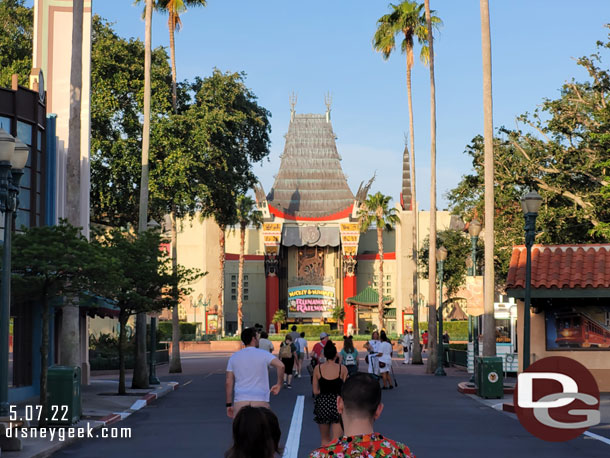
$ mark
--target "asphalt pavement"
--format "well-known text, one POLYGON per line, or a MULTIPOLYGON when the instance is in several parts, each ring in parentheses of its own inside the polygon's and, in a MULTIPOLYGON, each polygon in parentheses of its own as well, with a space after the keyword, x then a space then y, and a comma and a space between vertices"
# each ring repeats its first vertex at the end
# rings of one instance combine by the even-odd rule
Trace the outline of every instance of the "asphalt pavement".
MULTIPOLYGON (((582 436, 566 443, 550 443, 535 438, 522 428, 515 416, 490 407, 491 403, 480 402, 474 397, 461 394, 456 390, 458 382, 468 380, 469 375, 460 370, 450 369, 446 378, 425 375, 423 366, 404 366, 394 360, 398 388, 383 392, 384 410, 374 429, 386 436, 406 443, 418 457, 437 457, 468 458, 481 456, 551 458, 610 457, 610 444, 582 436)), ((231 421, 225 413, 224 375, 228 354, 192 354, 184 353, 182 374, 167 374, 167 367, 161 369, 158 375, 165 381, 177 381, 181 385, 178 390, 135 413, 115 426, 132 428, 132 437, 128 439, 92 439, 81 441, 56 453, 54 457, 81 457, 100 458, 173 456, 222 458, 231 441, 231 421)), ((305 396, 301 431, 295 435, 299 440, 298 457, 308 457, 309 452, 319 446, 319 431, 313 420, 313 405, 309 376, 292 381, 294 389, 281 391, 271 402, 272 408, 279 418, 282 431, 282 443, 286 443, 298 396, 305 396)), ((610 438, 610 424, 597 427, 595 432, 610 438)))

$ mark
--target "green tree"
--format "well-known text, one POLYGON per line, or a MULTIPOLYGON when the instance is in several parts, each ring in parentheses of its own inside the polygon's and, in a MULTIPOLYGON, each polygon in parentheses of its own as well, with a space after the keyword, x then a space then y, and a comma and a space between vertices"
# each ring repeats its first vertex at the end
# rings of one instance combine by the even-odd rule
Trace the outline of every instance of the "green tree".
MULTIPOLYGON (((589 74, 589 79, 583 82, 570 81, 563 85, 559 98, 544 100, 538 110, 518 117, 519 124, 516 129, 500 129, 494 141, 494 197, 496 204, 494 226, 496 243, 494 252, 496 288, 501 290, 506 280, 513 245, 523 244, 523 215, 519 199, 531 189, 537 189, 544 199, 537 220, 537 243, 555 244, 578 243, 603 243, 609 241, 610 208, 607 204, 609 194, 608 160, 610 121, 607 107, 610 102, 610 75, 603 65, 602 59, 610 43, 598 42, 598 52, 577 61, 589 74)), ((447 196, 453 213, 460 215, 466 220, 484 213, 483 177, 484 173, 484 146, 483 137, 474 138, 464 152, 472 158, 473 172, 464 176, 456 188, 450 191, 447 196)))
POLYGON ((49 312, 51 299, 69 297, 83 298, 83 292, 106 295, 119 279, 114 261, 110 258, 105 257, 80 233, 79 229, 62 220, 59 225, 27 228, 21 233, 17 233, 13 242, 12 260, 14 291, 18 300, 39 300, 42 307, 42 329, 40 386, 41 424, 45 424, 48 410, 48 390, 47 386, 49 342, 49 312))
MULTIPOLYGON (((91 103, 91 216, 93 222, 116 227, 130 225, 138 228, 139 202, 138 198, 141 178, 142 124, 144 105, 144 65, 145 47, 141 40, 120 38, 107 22, 95 15, 92 22, 91 103)), ((151 119, 153 129, 156 121, 171 112, 171 73, 166 52, 161 48, 152 49, 151 64, 151 119)), ((164 215, 152 199, 149 204, 149 216, 160 221, 164 215)), ((154 134, 150 139, 154 145, 155 139, 154 134)), ((149 162, 154 166, 154 157, 149 162)))
POLYGON ((118 280, 113 289, 111 296, 120 310, 119 315, 119 394, 125 394, 125 370, 126 326, 130 316, 140 313, 156 312, 168 307, 173 307, 184 297, 193 292, 189 286, 203 275, 196 269, 189 269, 179 266, 174 275, 169 256, 160 248, 161 238, 159 232, 152 230, 136 233, 114 229, 107 233, 98 235, 95 242, 107 257, 115 260, 118 280), (169 295, 164 292, 170 289, 175 292, 169 295))
MULTIPOLYGON (((437 232, 437 247, 443 246, 448 250, 448 255, 444 265, 443 273, 444 299, 447 300, 454 298, 457 292, 464 284, 467 272, 466 261, 471 257, 471 243, 465 232, 452 229, 448 229, 437 232)), ((422 248, 419 251, 419 259, 422 277, 428 279, 429 240, 429 236, 424 240, 422 248)), ((437 277, 437 288, 440 281, 437 277)), ((476 250, 480 253, 480 247, 476 250)))
POLYGON ((18 74, 19 85, 29 87, 29 77, 32 67, 33 16, 33 9, 24 6, 24 0, 3 0, 0 4, 0 25, 1 29, 0 36, 0 87, 11 87, 12 75, 18 74))
MULTIPOLYGON (((381 17, 377 22, 378 27, 373 38, 373 46, 375 50, 382 53, 383 59, 387 60, 395 49, 397 36, 404 36, 401 46, 402 52, 406 54, 406 79, 409 115, 410 155, 411 194, 412 198, 410 205, 414 215, 412 228, 413 240, 412 256, 413 260, 413 297, 417 298, 419 294, 417 288, 418 284, 417 279, 417 224, 418 218, 416 194, 416 181, 414 135, 414 120, 411 84, 412 80, 411 74, 414 61, 414 40, 417 39, 421 46, 420 59, 427 65, 429 54, 426 19, 423 11, 424 5, 414 1, 406 0, 397 5, 391 4, 392 12, 381 17)), ((421 364, 421 348, 417 338, 414 343, 413 354, 413 364, 421 364)), ((413 308, 414 314, 414 334, 419 336, 419 309, 416 303, 413 308)), ((435 28, 441 25, 441 21, 437 16, 432 16, 432 23, 435 28)))
POLYGON ((383 301, 384 281, 383 265, 384 259, 383 230, 391 231, 396 224, 400 224, 400 219, 396 213, 396 209, 388 205, 392 197, 383 195, 380 191, 375 194, 369 196, 358 211, 361 225, 361 231, 365 232, 373 226, 376 228, 379 258, 379 270, 378 293, 379 298, 378 305, 379 323, 380 329, 384 329, 384 305, 383 301))
POLYGON ((279 333, 281 330, 281 325, 286 323, 287 316, 286 311, 282 309, 278 309, 274 314, 272 320, 273 322, 278 324, 277 332, 279 333))
POLYGON ((245 250, 245 241, 246 229, 249 225, 258 229, 262 223, 262 217, 261 212, 257 210, 255 201, 251 198, 242 194, 237 197, 237 218, 239 222, 240 232, 240 251, 239 256, 238 279, 237 312, 237 333, 241 334, 243 323, 243 305, 244 287, 243 283, 245 250))

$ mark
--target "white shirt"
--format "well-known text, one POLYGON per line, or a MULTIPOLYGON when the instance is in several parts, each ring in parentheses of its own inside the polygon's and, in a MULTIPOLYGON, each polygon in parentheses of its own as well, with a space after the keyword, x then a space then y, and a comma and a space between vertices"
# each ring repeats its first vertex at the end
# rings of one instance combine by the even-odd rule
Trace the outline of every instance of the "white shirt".
POLYGON ((378 347, 378 352, 383 354, 383 355, 379 357, 379 361, 383 362, 386 364, 391 364, 391 360, 392 346, 389 342, 380 342, 379 346, 378 347))
POLYGON ((411 344, 411 340, 412 340, 411 336, 409 334, 405 334, 402 339, 402 344, 403 346, 408 348, 411 344))
MULTIPOLYGON (((381 342, 378 340, 369 340, 369 354, 374 355, 380 353, 379 348, 381 342)), ((377 361, 378 361, 376 357, 369 357, 369 367, 368 369, 369 373, 377 373, 378 369, 377 361)))
POLYGON ((268 368, 270 364, 276 357, 267 351, 254 347, 247 347, 232 355, 228 361, 227 372, 233 372, 235 377, 234 398, 234 402, 251 401, 269 402, 270 394, 268 368))
POLYGON ((301 353, 305 353, 305 348, 307 348, 308 343, 306 339, 301 337, 300 336, 298 340, 299 348, 299 352, 301 353))
POLYGON ((269 340, 264 338, 260 338, 262 339, 259 339, 259 349, 267 351, 271 353, 274 351, 274 347, 273 343, 269 340))

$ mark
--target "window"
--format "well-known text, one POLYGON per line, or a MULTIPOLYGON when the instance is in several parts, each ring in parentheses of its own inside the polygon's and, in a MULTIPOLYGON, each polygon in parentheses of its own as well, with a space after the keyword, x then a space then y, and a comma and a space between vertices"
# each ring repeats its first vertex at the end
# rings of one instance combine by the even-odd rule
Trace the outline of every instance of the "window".
POLYGON ((249 299, 248 295, 244 295, 244 301, 247 301, 249 299))
POLYGON ((235 288, 234 287, 236 286, 236 282, 234 281, 231 282, 231 287, 235 288))
POLYGON ((235 301, 236 300, 236 296, 232 294, 231 296, 231 300, 235 301))
POLYGON ((243 279, 245 280, 243 281, 248 281, 248 275, 244 275, 243 279))
POLYGON ((234 281, 236 280, 236 275, 231 275, 231 280, 234 281))
POLYGON ((245 288, 244 291, 244 295, 247 295, 249 292, 248 288, 245 288))

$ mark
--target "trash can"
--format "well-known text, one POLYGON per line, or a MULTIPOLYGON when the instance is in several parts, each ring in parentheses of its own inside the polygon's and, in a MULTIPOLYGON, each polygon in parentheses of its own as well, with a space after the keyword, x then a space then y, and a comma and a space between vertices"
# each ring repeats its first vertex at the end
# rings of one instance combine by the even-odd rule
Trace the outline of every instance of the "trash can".
POLYGON ((484 398, 503 398, 504 394, 503 387, 503 366, 501 357, 476 357, 476 377, 477 395, 484 398))
POLYGON ((81 368, 69 366, 53 366, 48 369, 48 402, 47 423, 57 425, 70 425, 79 421, 81 416, 81 368))

